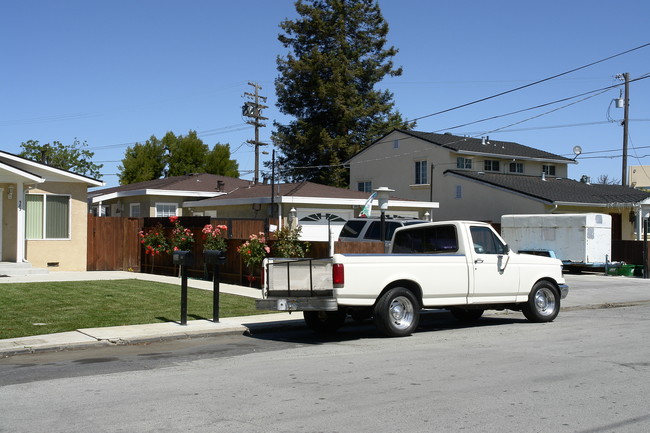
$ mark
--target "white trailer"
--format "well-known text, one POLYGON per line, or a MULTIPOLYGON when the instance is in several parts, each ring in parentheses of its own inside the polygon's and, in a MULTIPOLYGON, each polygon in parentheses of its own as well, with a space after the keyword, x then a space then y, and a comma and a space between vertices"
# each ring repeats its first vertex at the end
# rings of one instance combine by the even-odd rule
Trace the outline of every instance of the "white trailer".
POLYGON ((584 214, 549 214, 527 215, 503 215, 501 221, 501 232, 502 236, 513 250, 530 252, 543 251, 552 251, 565 265, 578 264, 593 266, 603 266, 611 259, 611 216, 606 214, 594 213, 584 214))

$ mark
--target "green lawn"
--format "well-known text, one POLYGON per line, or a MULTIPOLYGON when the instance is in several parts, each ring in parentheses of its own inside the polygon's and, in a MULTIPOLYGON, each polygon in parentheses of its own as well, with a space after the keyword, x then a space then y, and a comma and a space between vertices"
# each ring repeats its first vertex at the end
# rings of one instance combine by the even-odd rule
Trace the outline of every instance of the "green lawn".
MULTIPOLYGON (((127 280, 27 283, 0 283, 0 339, 61 332, 84 328, 139 324, 173 321, 180 321, 180 286, 132 279, 127 280)), ((220 293, 220 318, 269 313, 255 309, 254 299, 220 293)), ((188 320, 199 319, 212 319, 212 292, 192 288, 188 288, 188 320)))

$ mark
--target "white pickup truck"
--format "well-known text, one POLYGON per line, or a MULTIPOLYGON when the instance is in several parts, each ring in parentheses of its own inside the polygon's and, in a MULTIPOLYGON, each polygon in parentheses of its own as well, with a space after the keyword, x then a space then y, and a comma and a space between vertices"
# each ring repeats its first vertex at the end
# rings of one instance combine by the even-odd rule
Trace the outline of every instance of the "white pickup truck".
POLYGON ((264 263, 263 298, 256 301, 258 309, 289 311, 302 311, 307 325, 316 331, 329 332, 338 329, 349 315, 356 319, 373 318, 378 329, 387 336, 409 336, 417 327, 421 309, 448 309, 459 320, 476 320, 488 309, 508 309, 522 311, 527 319, 534 322, 550 322, 559 314, 560 300, 566 297, 568 289, 562 274, 562 264, 558 259, 514 253, 489 224, 469 221, 447 221, 420 224, 397 229, 393 236, 391 250, 389 254, 338 254, 326 259, 302 259, 268 258, 264 263))

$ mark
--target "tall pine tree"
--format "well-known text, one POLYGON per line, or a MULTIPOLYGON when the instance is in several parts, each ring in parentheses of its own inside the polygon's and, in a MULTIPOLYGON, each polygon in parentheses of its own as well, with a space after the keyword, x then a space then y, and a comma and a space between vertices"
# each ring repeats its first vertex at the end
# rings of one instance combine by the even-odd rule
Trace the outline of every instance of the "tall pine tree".
POLYGON ((281 176, 297 181, 306 180, 341 187, 348 186, 348 171, 341 164, 378 138, 394 128, 410 128, 414 126, 404 121, 400 113, 393 110, 393 94, 386 90, 378 90, 374 88, 385 76, 401 76, 401 68, 395 68, 391 59, 398 51, 393 47, 385 48, 388 27, 375 0, 298 0, 295 5, 300 18, 282 22, 280 26, 284 32, 277 37, 290 52, 284 57, 279 56, 277 60, 279 75, 275 82, 278 106, 282 113, 296 118, 287 125, 276 123, 272 139, 281 152, 276 163, 282 167, 281 176))

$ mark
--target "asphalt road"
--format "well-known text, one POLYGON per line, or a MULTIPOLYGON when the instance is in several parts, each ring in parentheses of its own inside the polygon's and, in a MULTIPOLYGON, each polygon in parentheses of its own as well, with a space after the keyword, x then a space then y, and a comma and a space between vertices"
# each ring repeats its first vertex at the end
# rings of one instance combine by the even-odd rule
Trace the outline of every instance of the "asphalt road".
POLYGON ((646 344, 650 326, 650 303, 614 308, 579 308, 563 311, 552 324, 531 324, 520 314, 511 312, 483 318, 473 326, 462 326, 445 313, 426 314, 417 333, 408 338, 390 339, 381 337, 371 324, 352 324, 330 338, 320 338, 303 329, 243 336, 230 336, 133 346, 20 356, 0 360, 0 432, 179 432, 411 432, 650 432, 650 345, 646 344))

